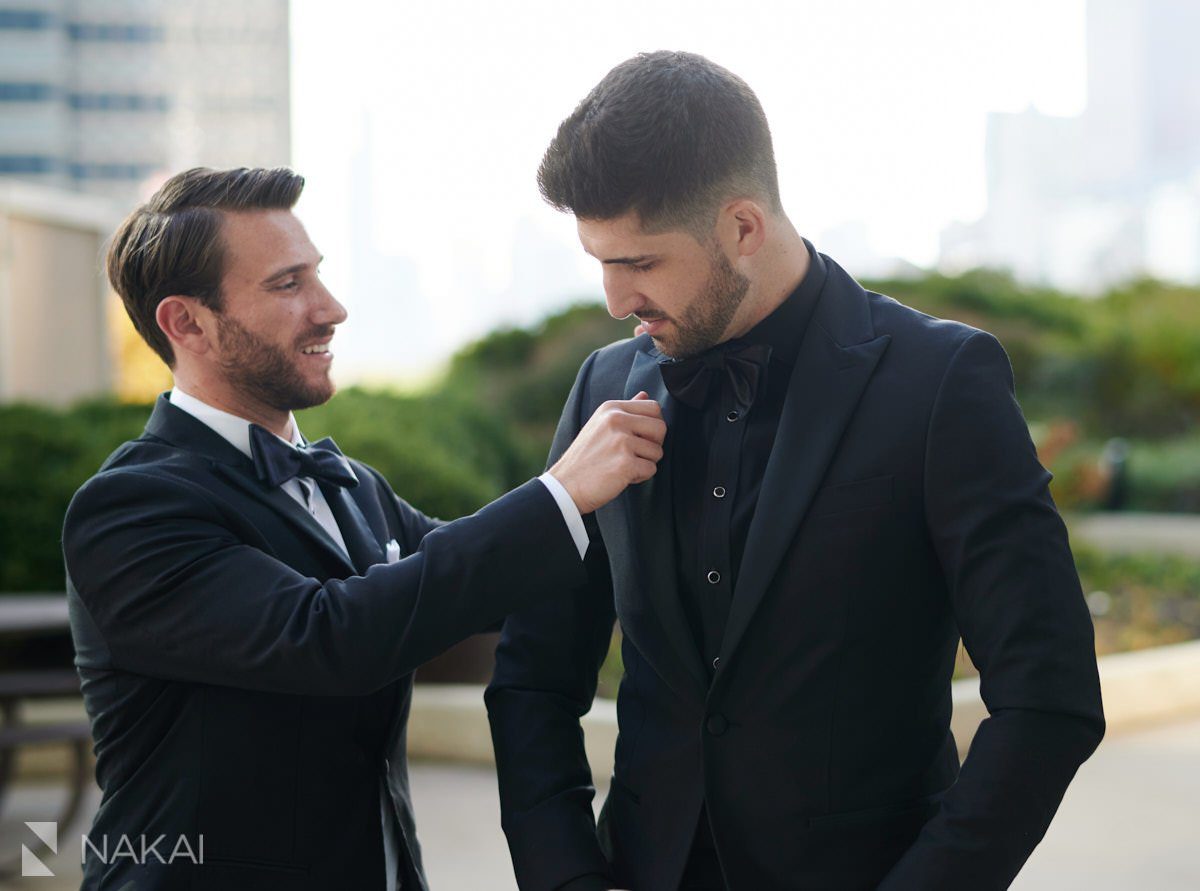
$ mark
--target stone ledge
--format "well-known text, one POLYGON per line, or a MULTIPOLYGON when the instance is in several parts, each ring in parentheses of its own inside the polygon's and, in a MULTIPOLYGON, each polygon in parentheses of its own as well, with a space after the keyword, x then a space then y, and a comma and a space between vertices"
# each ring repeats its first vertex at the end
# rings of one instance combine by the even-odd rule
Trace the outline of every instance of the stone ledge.
MULTIPOLYGON (((1200 715, 1200 640, 1135 652, 1105 656, 1099 660, 1102 691, 1109 735, 1149 724, 1200 715)), ((493 753, 481 685, 418 685, 415 689, 408 734, 410 757, 484 764, 493 764, 493 753)), ((595 776, 606 781, 611 772, 617 732, 615 702, 598 699, 583 720, 586 751, 595 776)), ((988 715, 980 698, 978 679, 964 679, 951 684, 954 710, 951 726, 961 753, 965 754, 979 724, 988 715)))

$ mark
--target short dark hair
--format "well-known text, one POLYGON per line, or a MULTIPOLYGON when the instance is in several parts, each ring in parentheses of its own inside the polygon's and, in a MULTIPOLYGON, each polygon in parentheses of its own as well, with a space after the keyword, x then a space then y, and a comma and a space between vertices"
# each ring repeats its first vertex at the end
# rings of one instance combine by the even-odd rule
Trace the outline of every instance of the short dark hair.
POLYGON ((540 190, 547 203, 578 218, 607 220, 636 210, 644 229, 658 231, 682 228, 698 235, 710 233, 721 204, 733 197, 753 197, 765 201, 774 212, 782 210, 769 125, 757 97, 741 78, 698 54, 661 51, 641 54, 613 68, 561 124, 537 171, 540 190))
POLYGON ((287 168, 242 168, 223 170, 194 168, 172 176, 147 202, 133 211, 120 226, 109 244, 106 263, 108 275, 138 333, 169 367, 175 367, 171 344, 156 322, 157 306, 166 296, 177 295, 196 297, 206 306, 219 311, 221 307, 221 286, 225 255, 221 232, 221 211, 292 209, 304 186, 304 178, 287 168))

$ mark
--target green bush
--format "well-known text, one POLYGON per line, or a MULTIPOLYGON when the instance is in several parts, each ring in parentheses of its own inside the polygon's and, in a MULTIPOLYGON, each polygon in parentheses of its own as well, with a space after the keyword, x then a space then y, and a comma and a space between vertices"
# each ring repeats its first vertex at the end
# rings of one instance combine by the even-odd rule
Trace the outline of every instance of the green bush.
POLYGON ((0 591, 63 590, 64 582, 61 548, 61 521, 76 489, 93 473, 118 444, 139 434, 148 415, 148 407, 101 401, 84 403, 69 412, 22 404, 0 405, 0 591))
MULTIPOLYGON (((1018 396, 1028 418, 1046 428, 1078 427, 1076 441, 1046 460, 1055 474, 1054 495, 1062 506, 1088 508, 1102 503, 1095 470, 1104 441, 1115 435, 1130 440, 1129 505, 1142 510, 1200 510, 1200 291, 1143 280, 1089 301, 1048 289, 1024 287, 1001 273, 978 271, 955 277, 931 275, 919 279, 875 282, 872 286, 918 309, 990 330, 1002 340, 1013 362, 1018 396)), ((529 329, 501 329, 460 350, 444 377, 416 396, 351 387, 325 406, 302 413, 300 423, 307 436, 333 435, 346 452, 376 466, 405 498, 430 514, 450 518, 465 514, 541 470, 559 413, 582 361, 596 347, 632 335, 631 322, 611 320, 600 303, 577 305, 529 329)), ((119 443, 139 435, 149 407, 101 400, 60 411, 20 404, 0 406, 0 590, 61 590, 60 522, 71 495, 119 443)))
POLYGON ((1074 553, 1084 592, 1093 613, 1098 653, 1121 652, 1200 638, 1200 561, 1168 555, 1109 555, 1091 548, 1075 546, 1074 553))

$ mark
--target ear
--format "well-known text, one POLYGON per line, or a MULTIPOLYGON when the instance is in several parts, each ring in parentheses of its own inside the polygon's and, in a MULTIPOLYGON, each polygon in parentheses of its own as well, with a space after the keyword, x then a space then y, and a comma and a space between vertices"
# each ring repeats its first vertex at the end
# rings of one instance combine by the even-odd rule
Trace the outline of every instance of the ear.
POLYGON ((197 355, 204 354, 216 346, 216 324, 212 311, 203 306, 195 297, 172 295, 161 300, 156 309, 156 322, 169 340, 177 358, 182 352, 197 355))
POLYGON ((759 203, 753 200, 744 198, 733 201, 722 211, 723 227, 731 241, 737 256, 745 258, 752 256, 762 247, 766 239, 767 215, 759 203))

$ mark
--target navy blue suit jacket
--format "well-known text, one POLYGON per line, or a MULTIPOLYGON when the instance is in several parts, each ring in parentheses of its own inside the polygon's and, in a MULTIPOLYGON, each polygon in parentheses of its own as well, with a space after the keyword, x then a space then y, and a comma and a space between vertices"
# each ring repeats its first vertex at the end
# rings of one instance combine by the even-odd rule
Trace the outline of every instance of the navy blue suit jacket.
MULTIPOLYGON (((727 885, 733 891, 800 889, 994 889, 1006 887, 1042 837, 1077 766, 1092 752, 1104 732, 1092 630, 1065 533, 1014 393, 1010 363, 994 336, 962 324, 932 318, 864 289, 827 257, 813 257, 827 266, 827 280, 803 337, 747 541, 712 685, 680 604, 672 541, 670 449, 656 476, 596 512, 602 548, 592 547, 589 583, 507 620, 487 698, 498 762, 503 822, 522 890, 551 891, 581 875, 605 875, 616 887, 653 891, 677 888, 704 800, 727 885), (590 707, 614 614, 624 634, 615 773, 597 828, 578 719, 590 707), (981 676, 981 693, 989 711, 961 768, 950 729, 950 684, 960 635, 981 676)), ((585 362, 563 412, 551 460, 564 450, 599 403, 645 391, 662 402, 669 432, 675 404, 664 388, 648 336, 604 347, 585 362)))
POLYGON ((63 540, 72 628, 85 701, 92 723, 102 801, 88 838, 97 851, 107 841, 110 863, 92 854, 86 862, 84 888, 193 889, 383 889, 385 872, 380 813, 381 777, 396 811, 405 890, 425 889, 408 785, 404 738, 414 669, 455 642, 583 579, 583 565, 556 503, 541 482, 531 481, 473 515, 446 525, 432 520, 396 497, 376 470, 351 461, 360 483, 356 488, 323 487, 349 551, 349 561, 314 518, 281 489, 261 485, 248 458, 207 426, 160 397, 142 437, 121 447, 77 493, 66 515, 63 540), (157 850, 164 860, 183 836, 194 854, 203 835, 204 865, 179 856, 166 865, 110 856, 126 837, 138 848, 140 836, 167 837, 157 850), (385 544, 397 540, 404 558, 385 564, 385 544))

